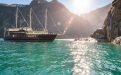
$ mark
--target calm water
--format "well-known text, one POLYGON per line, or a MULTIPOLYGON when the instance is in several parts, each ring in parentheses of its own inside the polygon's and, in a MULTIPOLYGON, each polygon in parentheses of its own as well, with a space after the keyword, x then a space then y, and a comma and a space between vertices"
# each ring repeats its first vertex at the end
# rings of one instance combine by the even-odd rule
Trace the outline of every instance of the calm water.
POLYGON ((69 40, 56 40, 53 42, 41 42, 43 43, 37 42, 4 42, 1 38, 0 41, 0 75, 121 75, 121 46, 117 46, 112 44, 106 43, 88 43, 76 42, 69 40))

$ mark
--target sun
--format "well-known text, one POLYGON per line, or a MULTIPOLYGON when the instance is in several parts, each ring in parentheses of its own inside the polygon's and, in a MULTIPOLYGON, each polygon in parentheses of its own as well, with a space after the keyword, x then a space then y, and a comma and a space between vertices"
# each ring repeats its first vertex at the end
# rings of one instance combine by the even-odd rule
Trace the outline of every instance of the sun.
POLYGON ((90 8, 91 0, 72 0, 72 5, 74 10, 77 11, 84 11, 88 10, 89 6, 90 8))
POLYGON ((90 5, 90 0, 73 0, 73 6, 76 8, 83 8, 84 9, 89 7, 90 5))

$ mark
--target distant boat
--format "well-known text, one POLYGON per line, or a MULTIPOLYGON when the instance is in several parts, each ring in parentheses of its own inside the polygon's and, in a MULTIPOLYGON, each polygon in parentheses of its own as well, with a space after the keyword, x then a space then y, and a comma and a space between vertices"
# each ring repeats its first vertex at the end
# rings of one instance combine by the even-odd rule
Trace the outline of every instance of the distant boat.
POLYGON ((45 25, 44 29, 38 30, 33 30, 32 28, 31 21, 32 7, 30 10, 30 25, 27 27, 17 27, 18 15, 18 7, 16 10, 16 28, 5 28, 4 31, 4 40, 9 41, 24 41, 31 42, 35 42, 48 41, 46 42, 50 41, 54 41, 54 40, 58 34, 53 33, 49 33, 47 29, 47 8, 45 14, 46 14, 45 17, 45 25))

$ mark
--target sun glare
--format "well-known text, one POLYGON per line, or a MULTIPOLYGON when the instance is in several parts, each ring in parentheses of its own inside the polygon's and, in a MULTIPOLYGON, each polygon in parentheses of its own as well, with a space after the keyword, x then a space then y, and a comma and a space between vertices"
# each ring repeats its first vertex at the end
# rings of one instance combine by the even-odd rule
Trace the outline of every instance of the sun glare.
POLYGON ((73 9, 78 12, 81 11, 87 11, 91 5, 91 0, 73 0, 72 3, 73 9))
POLYGON ((74 2, 74 7, 77 8, 87 8, 89 5, 89 0, 74 0, 73 4, 74 2))

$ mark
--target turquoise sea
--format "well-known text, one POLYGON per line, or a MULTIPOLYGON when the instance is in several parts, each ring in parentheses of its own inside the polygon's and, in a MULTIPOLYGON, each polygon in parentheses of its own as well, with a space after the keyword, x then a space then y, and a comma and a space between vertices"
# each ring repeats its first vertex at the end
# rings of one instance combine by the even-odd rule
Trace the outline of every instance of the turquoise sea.
POLYGON ((56 40, 53 42, 11 42, 3 41, 3 39, 0 39, 0 75, 121 75, 121 46, 115 45, 108 43, 101 43, 77 42, 70 40, 56 40))

